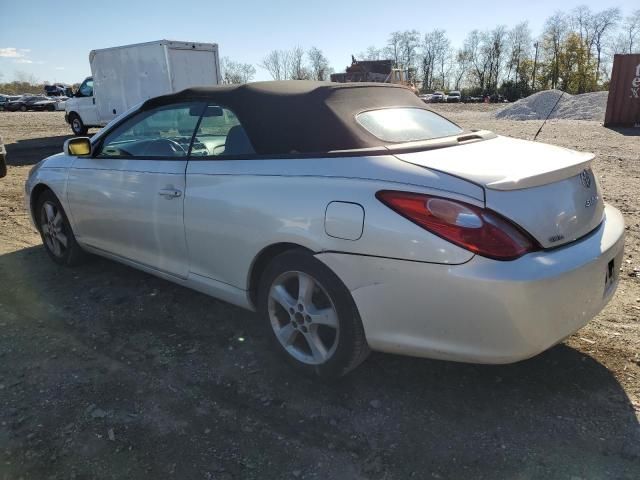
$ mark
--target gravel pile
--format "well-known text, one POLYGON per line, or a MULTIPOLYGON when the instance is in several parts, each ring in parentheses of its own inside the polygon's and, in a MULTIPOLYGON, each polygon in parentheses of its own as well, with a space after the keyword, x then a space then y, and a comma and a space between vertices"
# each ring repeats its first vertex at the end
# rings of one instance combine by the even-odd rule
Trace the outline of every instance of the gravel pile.
POLYGON ((520 120, 544 120, 554 107, 559 98, 559 102, 551 114, 549 118, 564 119, 604 121, 608 92, 604 91, 573 95, 556 90, 548 90, 536 93, 526 98, 517 101, 495 113, 495 117, 499 119, 520 120))

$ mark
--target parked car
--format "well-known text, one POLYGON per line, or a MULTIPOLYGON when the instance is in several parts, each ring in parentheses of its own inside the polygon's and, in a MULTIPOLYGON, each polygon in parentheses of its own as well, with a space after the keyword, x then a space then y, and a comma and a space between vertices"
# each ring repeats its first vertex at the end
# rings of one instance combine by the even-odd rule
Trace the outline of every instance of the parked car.
POLYGON ((531 357, 563 340, 594 317, 611 298, 617 285, 624 247, 624 221, 620 212, 603 201, 603 194, 590 166, 594 155, 497 135, 487 131, 466 131, 427 108, 411 90, 397 85, 290 81, 189 89, 146 101, 93 136, 66 140, 63 153, 46 158, 32 169, 26 182, 26 202, 50 258, 60 265, 76 265, 87 252, 104 256, 259 313, 276 348, 291 362, 311 375, 340 376, 357 366, 371 350, 467 362, 508 363, 531 357))
POLYGON ((5 105, 10 102, 13 101, 17 100, 21 97, 20 96, 12 95, 0 95, 0 111, 6 110, 5 109, 5 105))
POLYGON ((59 102, 59 98, 53 98, 45 97, 40 100, 33 103, 31 109, 35 111, 55 111, 59 102))
POLYGON ((423 94, 419 95, 419 97, 422 101, 426 103, 430 103, 431 101, 432 94, 423 94))
POLYGON ((5 177, 7 173, 6 160, 6 149, 5 149, 3 141, 2 136, 0 136, 0 178, 1 178, 5 177))
POLYGON ((488 95, 489 102, 492 103, 508 103, 508 102, 504 97, 503 95, 493 93, 495 94, 488 95))
POLYGON ((5 109, 8 111, 42 111, 46 110, 51 111, 55 110, 56 105, 56 101, 43 96, 23 96, 18 99, 5 104, 5 109))
POLYGON ((461 97, 461 92, 455 90, 448 93, 446 98, 446 102, 449 103, 460 103, 461 101, 462 95, 461 97))
POLYGON ((433 103, 441 103, 445 101, 445 95, 443 92, 437 91, 431 95, 431 97, 430 101, 433 103))
POLYGON ((74 94, 71 86, 66 84, 60 83, 53 84, 44 86, 44 91, 47 97, 64 97, 65 99, 70 97, 74 94))

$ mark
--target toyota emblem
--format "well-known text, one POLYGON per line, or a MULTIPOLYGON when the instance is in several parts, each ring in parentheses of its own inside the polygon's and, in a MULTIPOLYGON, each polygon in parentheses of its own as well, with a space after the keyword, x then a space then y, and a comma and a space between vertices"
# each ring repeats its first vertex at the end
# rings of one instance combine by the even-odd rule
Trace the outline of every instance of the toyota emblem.
POLYGON ((591 187, 591 177, 588 170, 586 169, 581 172, 580 177, 581 182, 583 186, 587 189, 591 187))

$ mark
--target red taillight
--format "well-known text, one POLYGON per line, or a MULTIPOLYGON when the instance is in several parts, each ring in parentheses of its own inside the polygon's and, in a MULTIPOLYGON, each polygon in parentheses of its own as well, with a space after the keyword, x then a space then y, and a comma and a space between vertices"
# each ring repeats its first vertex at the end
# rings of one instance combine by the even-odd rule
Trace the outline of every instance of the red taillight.
POLYGON ((458 201, 416 193, 393 191, 380 191, 375 195, 378 199, 396 212, 429 231, 476 254, 499 260, 511 260, 540 248, 538 243, 525 232, 508 220, 492 211, 458 201))

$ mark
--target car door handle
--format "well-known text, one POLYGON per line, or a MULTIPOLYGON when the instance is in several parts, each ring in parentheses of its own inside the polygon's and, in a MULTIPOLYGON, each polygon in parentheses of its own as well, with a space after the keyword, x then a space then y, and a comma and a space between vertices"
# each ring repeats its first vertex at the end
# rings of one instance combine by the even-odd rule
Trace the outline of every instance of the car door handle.
POLYGON ((169 199, 181 197, 182 193, 180 190, 167 188, 169 189, 162 189, 159 191, 159 195, 169 199))

